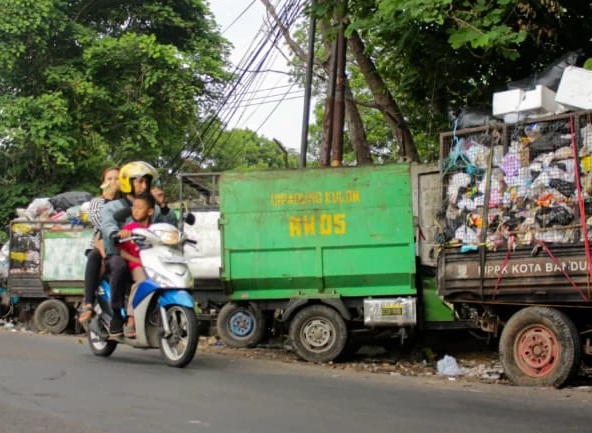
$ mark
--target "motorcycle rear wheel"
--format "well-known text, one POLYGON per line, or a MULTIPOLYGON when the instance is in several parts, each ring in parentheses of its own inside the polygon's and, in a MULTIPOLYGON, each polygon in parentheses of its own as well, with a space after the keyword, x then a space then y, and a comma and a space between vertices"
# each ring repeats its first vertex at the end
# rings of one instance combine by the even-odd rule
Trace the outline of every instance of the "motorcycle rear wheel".
POLYGON ((198 342, 198 323, 196 315, 193 309, 176 305, 167 306, 166 315, 169 327, 171 331, 171 335, 161 337, 160 342, 160 350, 168 365, 174 367, 183 368, 191 362, 196 354, 198 342))
MULTIPOLYGON (((111 355, 116 348, 118 343, 112 340, 107 340, 105 336, 109 334, 106 333, 103 337, 96 331, 96 326, 102 326, 98 323, 91 323, 87 330, 87 336, 89 344, 91 351, 94 355, 102 357, 107 357, 111 355)), ((92 322, 100 320, 95 317, 92 322)))

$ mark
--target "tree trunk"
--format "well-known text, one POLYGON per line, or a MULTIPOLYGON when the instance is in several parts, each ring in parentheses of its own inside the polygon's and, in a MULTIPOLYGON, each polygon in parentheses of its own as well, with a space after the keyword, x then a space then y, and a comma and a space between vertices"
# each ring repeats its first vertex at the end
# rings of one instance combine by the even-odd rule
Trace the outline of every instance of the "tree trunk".
POLYGON ((419 158, 413 137, 403 116, 399 108, 384 82, 371 58, 366 54, 364 44, 358 33, 354 31, 348 40, 351 51, 373 95, 379 110, 383 113, 386 123, 390 127, 399 146, 398 154, 413 162, 418 162, 419 158))
POLYGON ((365 133, 363 121, 355 104, 353 94, 349 85, 349 81, 346 77, 345 88, 345 111, 348 128, 348 132, 353 145, 357 163, 359 165, 368 165, 373 163, 366 135, 365 133))
MULTIPOLYGON (((364 130, 363 122, 346 78, 345 89, 345 103, 346 117, 348 125, 348 132, 353 145, 357 163, 361 165, 372 163, 372 159, 364 130)), ((320 151, 320 166, 328 166, 330 162, 330 154, 332 138, 332 119, 333 102, 332 89, 329 87, 327 99, 325 103, 325 112, 323 118, 323 139, 320 151)), ((270 0, 261 0, 270 15, 279 27, 286 42, 294 54, 299 57, 302 61, 306 61, 307 53, 291 37, 288 30, 276 13, 275 9, 270 0)), ((321 32, 325 47, 328 53, 332 53, 331 44, 328 42, 326 34, 330 34, 330 27, 329 23, 325 21, 321 21, 321 32)), ((318 62, 314 62, 323 68, 329 77, 333 75, 331 68, 333 59, 330 59, 324 63, 318 62)), ((330 78, 328 86, 331 86, 335 84, 330 78)))

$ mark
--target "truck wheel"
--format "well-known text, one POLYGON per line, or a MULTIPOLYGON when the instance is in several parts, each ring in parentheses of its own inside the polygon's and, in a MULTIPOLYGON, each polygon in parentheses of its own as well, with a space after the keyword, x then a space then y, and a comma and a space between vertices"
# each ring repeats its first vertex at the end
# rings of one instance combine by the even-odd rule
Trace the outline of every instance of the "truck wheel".
POLYGON ((68 306, 63 301, 56 299, 46 299, 35 309, 34 316, 34 320, 36 327, 40 330, 44 330, 56 334, 60 334, 67 329, 70 319, 70 314, 68 306))
POLYGON ((345 322, 338 312, 327 306, 323 305, 312 305, 303 309, 297 313, 291 322, 289 333, 292 344, 298 356, 307 361, 314 362, 328 362, 337 358, 344 350, 347 339, 347 328, 345 322))
POLYGON ((242 304, 232 302, 224 305, 219 313, 216 324, 218 335, 227 346, 235 348, 251 348, 260 343, 264 336, 265 330, 265 321, 261 311, 254 303, 242 304))
POLYGON ((552 386, 558 388, 566 384, 579 370, 581 358, 581 342, 576 328, 572 321, 563 313, 554 309, 542 307, 530 307, 521 310, 513 315, 505 326, 502 332, 499 345, 500 359, 506 375, 514 384, 526 386, 552 386))

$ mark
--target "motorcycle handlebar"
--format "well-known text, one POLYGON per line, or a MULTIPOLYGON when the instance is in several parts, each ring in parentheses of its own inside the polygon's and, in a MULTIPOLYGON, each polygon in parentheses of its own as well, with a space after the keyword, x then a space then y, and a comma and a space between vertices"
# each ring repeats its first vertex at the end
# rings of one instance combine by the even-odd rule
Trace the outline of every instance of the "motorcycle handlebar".
POLYGON ((144 240, 146 239, 145 236, 138 235, 134 235, 124 238, 122 238, 118 235, 116 235, 112 237, 114 244, 121 244, 129 241, 144 240))

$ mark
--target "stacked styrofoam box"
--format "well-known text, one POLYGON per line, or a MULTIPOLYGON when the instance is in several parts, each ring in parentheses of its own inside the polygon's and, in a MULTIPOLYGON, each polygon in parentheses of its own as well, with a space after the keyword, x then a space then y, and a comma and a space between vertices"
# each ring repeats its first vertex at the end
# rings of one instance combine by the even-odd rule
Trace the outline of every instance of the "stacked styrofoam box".
POLYGON ((502 92, 496 92, 493 96, 493 115, 497 117, 503 117, 506 123, 514 123, 525 118, 529 118, 560 113, 566 110, 556 102, 556 93, 542 85, 537 85, 535 89, 526 91, 519 89, 515 89, 502 92))
POLYGON ((521 103, 525 96, 525 92, 521 89, 514 89, 501 92, 497 92, 493 94, 493 116, 498 117, 502 117, 506 114, 517 112, 521 103))
POLYGON ((560 82, 555 100, 559 103, 575 110, 592 110, 592 70, 589 70, 573 66, 567 66, 564 71, 560 82))

